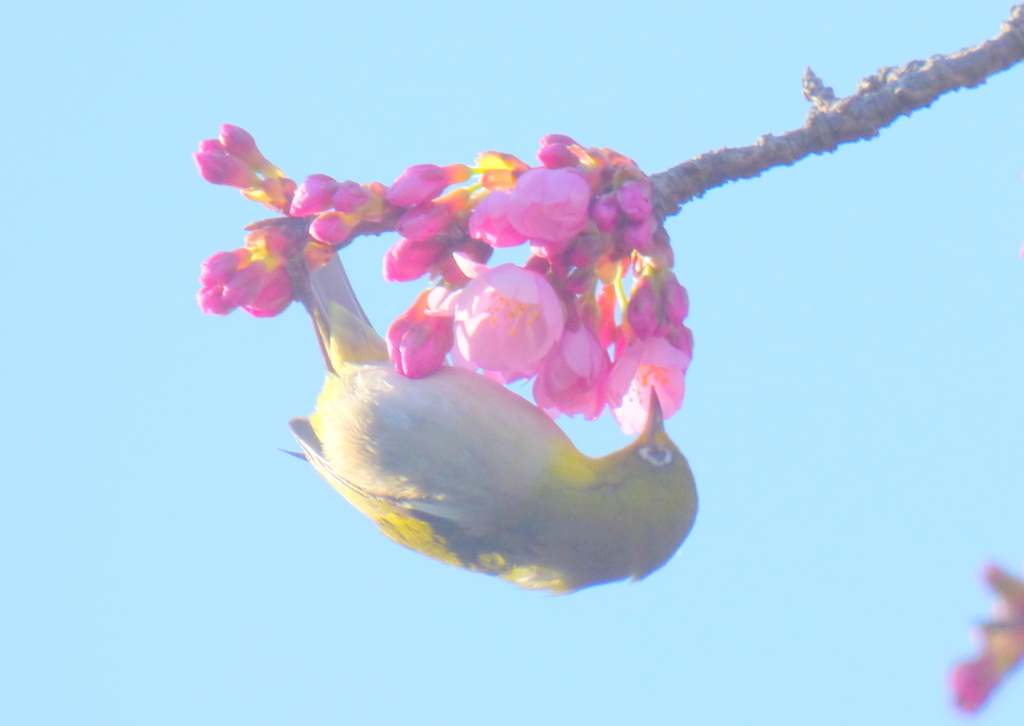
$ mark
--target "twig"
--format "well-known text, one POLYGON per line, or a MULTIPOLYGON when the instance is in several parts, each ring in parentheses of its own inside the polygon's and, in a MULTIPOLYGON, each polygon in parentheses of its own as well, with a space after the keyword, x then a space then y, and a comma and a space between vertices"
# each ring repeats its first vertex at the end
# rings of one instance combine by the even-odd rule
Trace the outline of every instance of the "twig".
POLYGON ((727 182, 754 177, 775 166, 790 165, 810 155, 834 151, 840 144, 871 138, 899 117, 928 106, 939 96, 950 91, 978 86, 990 76, 1006 69, 1024 59, 1024 5, 1016 5, 997 36, 978 45, 948 56, 936 55, 926 61, 913 61, 898 69, 887 67, 864 79, 853 95, 836 101, 833 92, 808 68, 803 79, 805 97, 814 104, 803 127, 778 136, 764 135, 753 145, 708 152, 652 177, 655 189, 655 210, 662 218, 678 213, 682 205, 727 182))

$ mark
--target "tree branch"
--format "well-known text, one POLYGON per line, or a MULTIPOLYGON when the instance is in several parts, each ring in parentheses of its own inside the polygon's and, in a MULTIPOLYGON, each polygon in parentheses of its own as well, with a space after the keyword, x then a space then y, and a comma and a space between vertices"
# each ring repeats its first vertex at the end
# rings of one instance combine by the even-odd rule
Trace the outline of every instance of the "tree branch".
POLYGON ((663 172, 652 175, 655 192, 655 212, 662 218, 678 213, 682 205, 727 182, 754 177, 775 166, 790 165, 810 155, 834 151, 840 144, 871 138, 899 117, 928 106, 939 96, 950 91, 978 86, 990 76, 1006 69, 1024 59, 1024 5, 1016 5, 997 36, 978 45, 948 56, 936 55, 926 61, 913 61, 898 69, 887 67, 864 79, 853 95, 836 101, 833 92, 808 68, 803 78, 804 96, 814 104, 803 127, 777 136, 765 135, 749 146, 708 152, 663 172))

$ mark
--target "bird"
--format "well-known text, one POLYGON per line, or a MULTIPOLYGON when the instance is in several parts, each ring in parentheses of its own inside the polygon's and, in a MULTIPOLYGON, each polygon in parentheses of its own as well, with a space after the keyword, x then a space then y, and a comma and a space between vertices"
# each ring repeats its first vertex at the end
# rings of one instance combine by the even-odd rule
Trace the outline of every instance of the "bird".
POLYGON ((692 529, 698 505, 694 477, 684 456, 665 432, 661 407, 655 393, 645 429, 625 448, 597 459, 583 455, 545 411, 506 387, 478 373, 448 365, 427 377, 412 380, 394 369, 383 339, 375 332, 356 297, 337 253, 326 265, 310 273, 303 264, 289 267, 296 293, 310 315, 327 371, 324 385, 311 416, 294 418, 288 424, 306 459, 323 478, 392 541, 446 564, 498 577, 523 588, 563 594, 606 582, 644 578, 669 560, 692 529))

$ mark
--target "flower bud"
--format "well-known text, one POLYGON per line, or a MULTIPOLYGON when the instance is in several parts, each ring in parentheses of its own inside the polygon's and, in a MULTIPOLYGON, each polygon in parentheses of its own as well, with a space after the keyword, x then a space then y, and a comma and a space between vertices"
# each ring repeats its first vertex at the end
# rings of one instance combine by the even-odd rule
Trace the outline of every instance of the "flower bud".
POLYGON ((243 250, 217 252, 210 256, 201 264, 199 278, 201 285, 205 287, 224 286, 236 271, 243 260, 239 252, 244 252, 244 262, 248 262, 248 252, 243 250))
POLYGON ((640 182, 631 180, 624 182, 618 191, 618 198, 619 206, 626 215, 637 221, 642 221, 648 218, 652 212, 652 201, 651 197, 652 191, 650 183, 646 181, 640 182))
POLYGON ((309 228, 309 234, 317 241, 330 244, 336 244, 346 241, 359 220, 358 216, 337 212, 324 212, 314 219, 309 228))
POLYGON ((516 246, 526 241, 526 237, 515 230, 508 221, 506 214, 508 201, 512 193, 503 190, 492 191, 472 209, 468 222, 468 228, 470 236, 475 239, 483 240, 495 248, 502 247, 516 246))
POLYGON ((258 185, 259 181, 253 171, 240 159, 221 151, 198 151, 193 153, 193 159, 201 176, 207 181, 211 183, 242 189, 250 188, 258 185))
POLYGON ((575 140, 568 136, 560 134, 550 134, 540 138, 540 146, 543 147, 553 144, 560 144, 568 146, 579 145, 575 140))
POLYGON ((658 329, 658 317, 657 302, 650 276, 645 276, 640 278, 633 290, 627 308, 627 318, 635 336, 641 340, 646 340, 658 329))
POLYGON ((578 157, 564 144, 553 143, 545 146, 537 153, 537 157, 543 166, 549 169, 554 169, 577 165, 579 161, 578 157))
POLYGON ((398 207, 408 207, 426 202, 438 197, 448 185, 448 173, 441 167, 431 164, 423 164, 410 167, 397 178, 384 197, 387 202, 398 207))
POLYGON ((675 275, 671 271, 667 271, 662 278, 661 295, 661 303, 667 322, 671 325, 681 325, 688 313, 688 307, 689 303, 686 289, 680 284, 675 275))
POLYGON ((591 210, 591 215, 601 232, 612 232, 616 228, 619 211, 617 200, 613 194, 606 194, 597 198, 591 210))
POLYGON ((402 238, 390 248, 383 258, 383 277, 390 282, 402 282, 416 279, 430 270, 441 258, 445 251, 445 246, 439 241, 435 239, 421 240, 413 240, 402 238))
POLYGON ((303 183, 296 190, 290 206, 289 216, 297 217, 318 214, 331 208, 334 204, 334 196, 339 187, 339 183, 330 176, 322 174, 315 174, 307 177, 303 183))
POLYGON ((652 236, 656 227, 656 223, 653 217, 647 217, 645 220, 632 222, 625 227, 623 231, 624 242, 629 249, 633 249, 643 253, 651 249, 652 245, 652 236))
POLYGON ((232 308, 247 305, 255 300, 260 291, 264 277, 267 273, 266 267, 260 262, 255 262, 235 272, 223 287, 223 301, 232 308))
POLYGON ((453 215, 451 210, 447 205, 427 202, 410 208, 399 217, 396 226, 398 233, 410 240, 419 241, 428 239, 435 236, 445 229, 451 221, 453 215))
POLYGON ((398 372, 410 378, 421 378, 435 372, 443 365, 445 357, 454 343, 454 334, 452 317, 443 315, 432 315, 427 312, 428 291, 423 291, 407 311, 396 318, 387 331, 386 338, 389 356, 398 372))
POLYGON ((293 298, 293 287, 285 265, 280 265, 263 276, 262 283, 258 294, 252 302, 242 306, 244 310, 255 317, 274 317, 288 307, 293 298))
POLYGON ((228 124, 222 124, 220 131, 220 141, 227 153, 242 159, 252 170, 258 170, 266 160, 259 151, 252 135, 240 127, 228 124))
POLYGON ((334 209, 340 212, 351 214, 359 213, 369 203, 372 193, 367 188, 351 180, 347 180, 339 183, 332 200, 334 209))

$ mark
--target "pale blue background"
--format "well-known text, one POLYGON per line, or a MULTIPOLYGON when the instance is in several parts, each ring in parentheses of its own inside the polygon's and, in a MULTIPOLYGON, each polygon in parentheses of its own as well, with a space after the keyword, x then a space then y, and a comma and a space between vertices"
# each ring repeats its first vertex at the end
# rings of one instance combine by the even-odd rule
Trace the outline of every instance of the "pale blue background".
MULTIPOLYGON (((269 157, 298 180, 313 172, 388 183, 410 163, 467 161, 489 147, 531 158, 539 135, 556 132, 622 151, 653 173, 707 150, 798 127, 807 111, 799 80, 808 63, 842 96, 876 68, 958 49, 994 35, 1008 13, 1006 0, 695 2, 340 3, 188 2, 150 4, 9 3, 0 26, 0 160, 5 171, 0 379, 0 724, 851 724, 956 724, 942 682, 950 662, 971 652, 966 629, 990 607, 974 572, 990 556, 1019 572, 1024 549, 1024 263, 1016 254, 1024 238, 1024 67, 953 95, 863 143, 709 193, 670 222, 681 278, 690 290, 696 351, 683 410, 668 426, 696 471, 702 508, 691 538, 667 566, 639 585, 615 584, 556 599, 441 565, 389 543, 306 466, 277 450, 293 446, 284 423, 311 410, 321 379, 319 357, 300 309, 273 320, 203 317, 194 303, 198 263, 208 254, 240 245, 243 225, 264 215, 262 208, 199 180, 188 154, 225 121, 249 128, 269 157)), ((386 287, 378 273, 387 239, 366 238, 345 253, 369 314, 382 327, 407 304, 418 286, 386 287)), ((627 441, 608 420, 566 427, 588 453, 609 452, 627 441)), ((1019 725, 1024 717, 1024 677, 1006 684, 983 723, 1019 725)))

